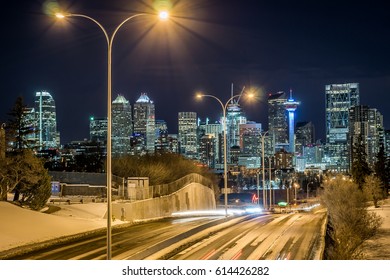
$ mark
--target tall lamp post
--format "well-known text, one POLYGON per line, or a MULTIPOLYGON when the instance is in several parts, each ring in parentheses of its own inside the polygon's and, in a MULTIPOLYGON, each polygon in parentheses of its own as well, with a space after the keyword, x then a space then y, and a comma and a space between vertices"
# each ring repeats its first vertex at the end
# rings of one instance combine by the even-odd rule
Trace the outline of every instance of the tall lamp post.
POLYGON ((307 202, 308 204, 309 196, 309 185, 313 183, 314 182, 310 181, 307 183, 307 202))
POLYGON ((259 176, 260 170, 258 170, 256 176, 257 174, 257 179, 256 177, 257 181, 257 204, 260 205, 260 195, 259 191, 260 187, 259 180, 259 176))
POLYGON ((286 197, 287 203, 289 206, 290 202, 289 194, 290 188, 290 182, 288 182, 286 186, 286 197))
POLYGON ((293 185, 294 189, 295 199, 294 198, 295 202, 295 206, 297 203, 297 190, 300 186, 299 187, 298 183, 294 183, 293 185))
MULTIPOLYGON (((118 31, 125 23, 134 18, 141 16, 149 15, 150 14, 142 13, 136 14, 129 17, 124 20, 118 25, 110 37, 103 25, 93 18, 89 16, 81 14, 63 13, 56 13, 55 16, 61 19, 71 17, 81 17, 89 20, 93 22, 98 25, 103 32, 106 40, 107 46, 107 149, 107 165, 106 169, 107 177, 107 260, 110 260, 112 256, 111 253, 111 245, 112 241, 111 230, 112 208, 111 194, 112 176, 111 162, 112 156, 112 147, 111 143, 112 125, 111 111, 112 93, 112 51, 113 41, 118 31)), ((161 11, 158 16, 162 20, 168 19, 169 15, 166 11, 161 11)))
MULTIPOLYGON (((281 179, 281 175, 277 175, 282 171, 279 169, 277 169, 277 166, 276 157, 274 157, 275 161, 274 162, 274 169, 275 167, 274 175, 275 173, 274 178, 277 189, 281 189, 281 185, 280 181, 281 179)), ((273 199, 274 203, 276 202, 276 198, 275 191, 273 193, 273 199)))
POLYGON ((270 156, 268 157, 269 165, 269 189, 270 187, 269 192, 269 197, 270 195, 269 200, 270 204, 269 206, 271 210, 273 202, 272 195, 272 161, 271 161, 273 157, 274 156, 270 156))
POLYGON ((263 208, 266 209, 267 207, 267 195, 265 187, 265 145, 264 143, 265 137, 268 133, 268 131, 265 132, 260 134, 261 138, 262 148, 262 171, 263 189, 263 208))
MULTIPOLYGON (((226 134, 227 136, 226 113, 227 107, 230 101, 231 101, 235 98, 241 96, 241 94, 232 96, 227 100, 225 104, 217 97, 213 95, 199 93, 195 96, 199 99, 203 97, 209 97, 214 99, 218 101, 221 106, 223 113, 223 121, 224 123, 223 128, 224 132, 223 135, 223 139, 224 145, 223 143, 224 155, 224 195, 225 217, 227 217, 228 216, 227 211, 227 147, 226 134)), ((250 94, 249 96, 251 97, 254 95, 250 94)))

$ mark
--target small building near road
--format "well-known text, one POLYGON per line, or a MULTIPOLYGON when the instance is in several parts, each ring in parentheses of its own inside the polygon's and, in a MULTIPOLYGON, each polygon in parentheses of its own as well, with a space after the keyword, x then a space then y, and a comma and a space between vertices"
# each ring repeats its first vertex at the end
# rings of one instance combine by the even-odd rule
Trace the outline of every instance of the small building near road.
POLYGON ((49 174, 52 178, 52 195, 57 196, 85 196, 106 197, 107 188, 106 185, 106 173, 96 173, 74 172, 69 172, 49 171, 49 174))

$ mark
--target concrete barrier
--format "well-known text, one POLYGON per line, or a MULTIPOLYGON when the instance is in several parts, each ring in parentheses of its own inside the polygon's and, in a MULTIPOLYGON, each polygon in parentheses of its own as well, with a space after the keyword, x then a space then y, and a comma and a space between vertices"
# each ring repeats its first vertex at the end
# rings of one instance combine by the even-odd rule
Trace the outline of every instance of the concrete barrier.
POLYGON ((117 201, 112 204, 112 212, 115 219, 120 219, 128 221, 142 220, 167 217, 170 217, 172 213, 180 211, 199 210, 209 210, 216 209, 216 204, 214 192, 213 190, 199 183, 189 183, 188 185, 169 195, 133 202, 121 202, 117 201))

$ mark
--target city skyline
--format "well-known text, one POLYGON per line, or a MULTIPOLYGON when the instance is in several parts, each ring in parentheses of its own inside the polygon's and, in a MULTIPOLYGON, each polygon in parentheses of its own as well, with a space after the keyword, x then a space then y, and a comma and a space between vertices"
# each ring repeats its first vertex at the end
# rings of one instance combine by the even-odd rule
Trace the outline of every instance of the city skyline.
MULTIPOLYGON (((146 92, 156 105, 156 118, 167 121, 169 133, 177 133, 177 112, 194 111, 204 120, 207 116, 213 121, 218 119, 222 113, 213 101, 196 102, 194 97, 197 90, 215 95, 226 101, 230 96, 230 87, 233 82, 236 93, 244 88, 257 87, 264 99, 253 104, 241 104, 248 120, 267 124, 266 94, 281 91, 287 92, 292 88, 295 99, 302 102, 296 113, 296 122, 313 121, 318 137, 325 141, 325 85, 339 83, 360 83, 361 104, 376 108, 384 115, 384 127, 389 130, 387 95, 390 91, 389 67, 390 55, 386 49, 390 37, 387 28, 389 19, 385 16, 388 3, 372 3, 368 6, 350 1, 344 1, 336 5, 303 1, 276 4, 247 1, 240 3, 230 3, 215 1, 177 1, 172 10, 173 20, 164 26, 151 24, 146 17, 129 23, 118 33, 113 52, 113 100, 120 93, 133 105, 140 93, 146 92)), ((88 138, 89 116, 106 117, 106 82, 104 38, 96 26, 81 19, 71 19, 61 23, 44 14, 44 1, 26 2, 19 10, 5 34, 11 43, 1 45, 4 81, 0 87, 2 98, 0 109, 0 121, 8 121, 8 113, 19 95, 23 96, 26 104, 31 106, 35 92, 46 90, 52 94, 57 106, 58 129, 61 133, 61 143, 88 138)), ((57 1, 59 5, 71 12, 91 15, 109 28, 116 25, 127 16, 141 12, 152 12, 153 1, 133 1, 130 8, 127 1, 108 3, 101 1, 85 1, 81 4, 74 1, 57 1)), ((10 18, 2 18, 3 24, 9 23, 10 18)))

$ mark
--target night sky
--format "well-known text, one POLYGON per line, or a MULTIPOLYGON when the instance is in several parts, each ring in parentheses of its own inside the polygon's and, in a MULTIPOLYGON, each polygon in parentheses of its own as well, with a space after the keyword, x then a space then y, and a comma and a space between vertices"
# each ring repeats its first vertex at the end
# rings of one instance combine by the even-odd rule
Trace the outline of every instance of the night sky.
MULTIPOLYGON (((171 20, 167 22, 158 22, 154 16, 142 16, 128 22, 119 30, 113 44, 113 99, 119 94, 123 95, 133 104, 142 92, 146 92, 156 105, 156 119, 167 120, 169 133, 177 133, 177 115, 179 111, 195 111, 203 119, 207 116, 214 122, 221 114, 222 108, 215 100, 209 99, 198 102, 194 97, 198 90, 217 96, 225 103, 230 96, 232 82, 235 95, 244 88, 256 88, 260 99, 255 103, 241 103, 248 119, 264 123, 267 130, 266 94, 293 89, 294 98, 302 102, 296 113, 296 121, 313 121, 316 127, 316 137, 325 139, 325 84, 355 82, 360 84, 361 104, 376 108, 384 115, 385 128, 390 130, 390 21, 388 1, 329 1, 195 0, 172 0, 171 20)), ((107 113, 107 80, 106 76, 107 46, 103 33, 93 22, 80 18, 57 19, 47 15, 48 7, 55 7, 54 3, 71 13, 85 14, 98 20, 110 34, 120 22, 135 13, 153 13, 159 1, 145 0, 109 0, 48 1, 26 0, 22 1, 10 1, 3 8, 2 25, 0 103, 0 121, 5 122, 17 96, 23 96, 26 104, 33 107, 35 91, 48 90, 56 101, 58 129, 61 133, 61 143, 89 138, 89 116, 105 117, 107 113)))

